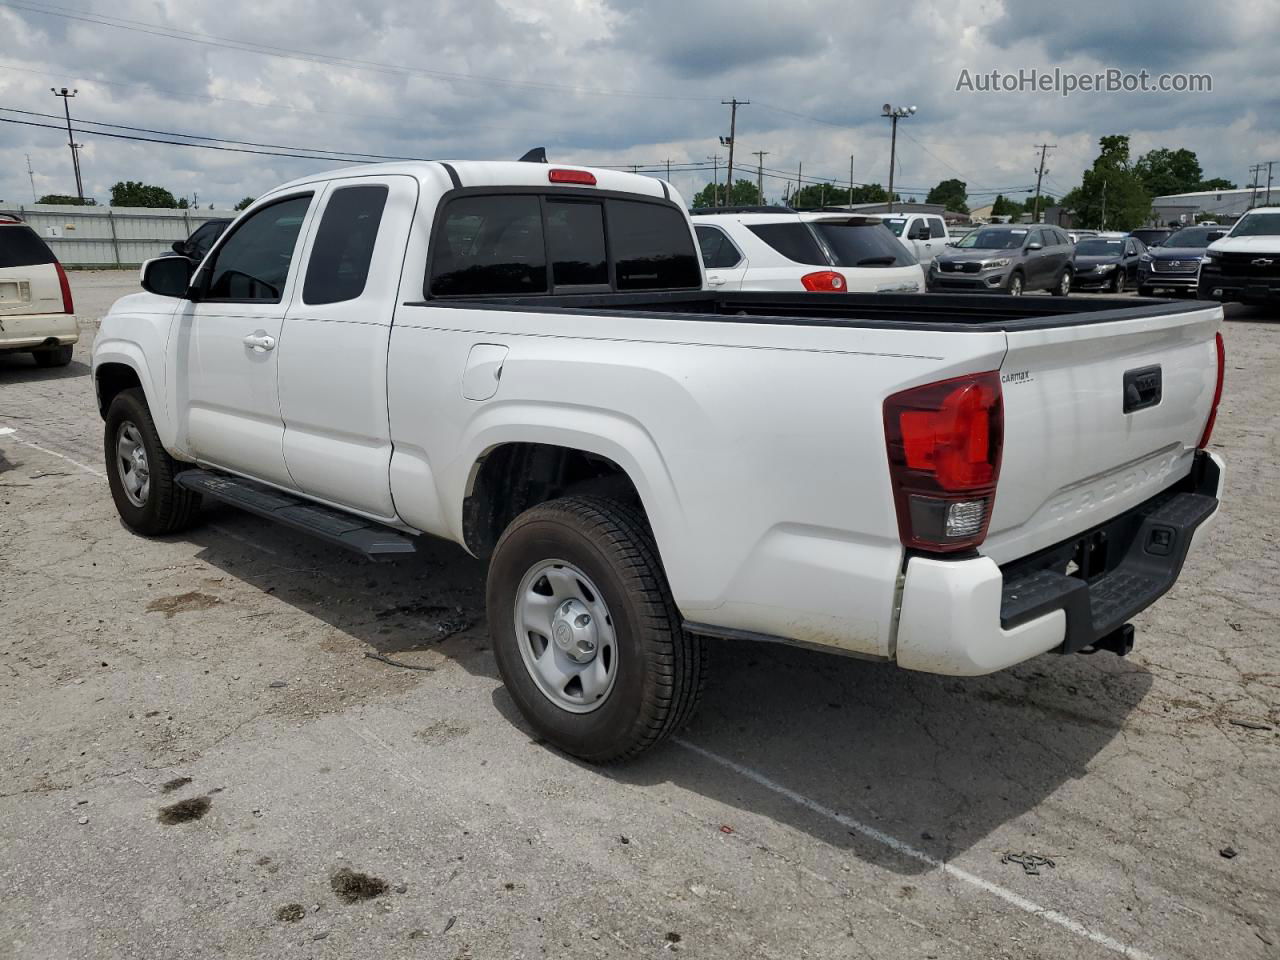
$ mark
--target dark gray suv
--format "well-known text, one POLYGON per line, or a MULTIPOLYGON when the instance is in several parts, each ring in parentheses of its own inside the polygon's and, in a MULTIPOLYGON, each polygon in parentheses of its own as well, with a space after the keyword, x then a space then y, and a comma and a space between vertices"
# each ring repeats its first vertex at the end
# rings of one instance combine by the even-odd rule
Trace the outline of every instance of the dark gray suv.
POLYGON ((1069 295, 1073 274, 1072 260, 1074 248, 1066 233, 1056 226, 1028 224, 980 226, 933 260, 928 277, 930 289, 940 291, 1005 292, 1015 296, 1031 290, 1047 290, 1059 296, 1069 295))

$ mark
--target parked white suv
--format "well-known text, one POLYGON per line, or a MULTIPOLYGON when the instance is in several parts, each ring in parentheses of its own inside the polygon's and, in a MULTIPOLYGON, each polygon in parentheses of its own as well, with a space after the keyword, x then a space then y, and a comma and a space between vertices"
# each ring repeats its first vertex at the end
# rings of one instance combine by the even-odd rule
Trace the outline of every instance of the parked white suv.
POLYGON ((37 233, 18 218, 8 214, 0 214, 0 352, 31 352, 38 365, 45 367, 62 366, 70 364, 74 344, 78 341, 78 330, 68 279, 60 263, 37 233))
POLYGON ((953 239, 949 232, 944 219, 936 215, 914 213, 894 214, 890 213, 883 216, 882 221, 900 241, 912 251, 923 268, 927 270, 929 264, 953 239))
POLYGON ((693 218, 709 286, 723 290, 838 292, 922 292, 925 286, 924 273, 913 254, 885 228, 878 217, 821 212, 799 213, 781 208, 755 207, 703 213, 696 211, 693 218))
POLYGON ((1226 236, 1210 244, 1201 263, 1198 286, 1200 299, 1259 304, 1273 304, 1280 301, 1280 207, 1264 207, 1249 211, 1240 219, 1226 236))

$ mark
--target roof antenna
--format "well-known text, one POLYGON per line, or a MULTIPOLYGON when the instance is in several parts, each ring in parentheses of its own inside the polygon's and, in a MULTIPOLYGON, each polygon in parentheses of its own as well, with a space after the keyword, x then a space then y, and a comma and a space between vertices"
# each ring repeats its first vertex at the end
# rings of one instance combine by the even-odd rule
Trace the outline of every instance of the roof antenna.
POLYGON ((547 163, 546 147, 535 147, 527 152, 519 158, 519 162, 547 163))

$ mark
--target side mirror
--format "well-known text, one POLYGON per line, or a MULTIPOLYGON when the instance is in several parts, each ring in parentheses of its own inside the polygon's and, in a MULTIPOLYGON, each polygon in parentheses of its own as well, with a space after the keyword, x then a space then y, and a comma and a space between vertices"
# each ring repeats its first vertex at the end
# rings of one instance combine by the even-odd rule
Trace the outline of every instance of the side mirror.
POLYGON ((145 291, 161 296, 180 298, 186 297, 195 267, 192 261, 184 256, 153 258, 143 263, 140 272, 141 285, 145 291))
POLYGON ((170 246, 174 253, 180 256, 187 256, 187 240, 177 240, 170 246))
POLYGON ((1036 241, 1027 244, 1026 250, 1030 252, 1035 251, 1039 251, 1043 249, 1043 243, 1036 241))

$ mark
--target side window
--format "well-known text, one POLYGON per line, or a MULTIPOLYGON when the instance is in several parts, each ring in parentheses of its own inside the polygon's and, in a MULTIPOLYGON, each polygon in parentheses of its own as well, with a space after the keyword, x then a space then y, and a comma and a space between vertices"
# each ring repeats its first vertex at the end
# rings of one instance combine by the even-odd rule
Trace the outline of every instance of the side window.
POLYGON ((723 231, 718 228, 709 226, 697 226, 695 230, 702 256, 704 265, 708 269, 723 269, 735 267, 742 261, 742 255, 723 231))
POLYGON ((243 222, 218 250, 209 270, 205 299, 277 303, 281 300, 301 227, 312 199, 311 193, 272 204, 257 211, 243 222))
POLYGON ((928 229, 928 225, 925 218, 914 218, 911 222, 908 234, 908 239, 927 239, 928 229))
POLYGON ((941 218, 935 217, 930 217, 929 222, 931 230, 931 239, 940 239, 946 236, 946 227, 944 222, 941 218))
POLYGON ((686 288, 701 289, 702 273, 686 214, 675 207, 640 201, 610 199, 607 203, 607 215, 610 252, 615 262, 616 289, 622 291, 686 288))
POLYGON ((432 244, 432 263, 427 292, 429 296, 505 295, 539 294, 547 292, 547 260, 543 236, 539 197, 532 195, 460 196, 450 201, 432 244))
POLYGON ((337 189, 330 195, 319 224, 308 261, 303 291, 303 301, 310 305, 330 304, 358 298, 364 292, 380 223, 388 195, 388 188, 384 185, 357 185, 337 189))
POLYGON ((1125 253, 1126 256, 1132 256, 1137 255, 1138 251, 1135 241, 1131 239, 1126 242, 1125 253))
POLYGON ((552 282, 555 288, 570 286, 609 286, 609 275, 605 242, 603 207, 599 202, 588 201, 548 199, 546 206, 546 241, 552 269, 552 282))
POLYGON ((1033 243, 1039 243, 1046 246, 1050 244, 1044 234, 1044 230, 1036 229, 1030 230, 1024 244, 1024 248, 1033 243))
POLYGON ((821 249, 813 234, 805 223, 797 222, 748 225, 748 229, 785 258, 799 264, 829 266, 830 262, 821 249))

